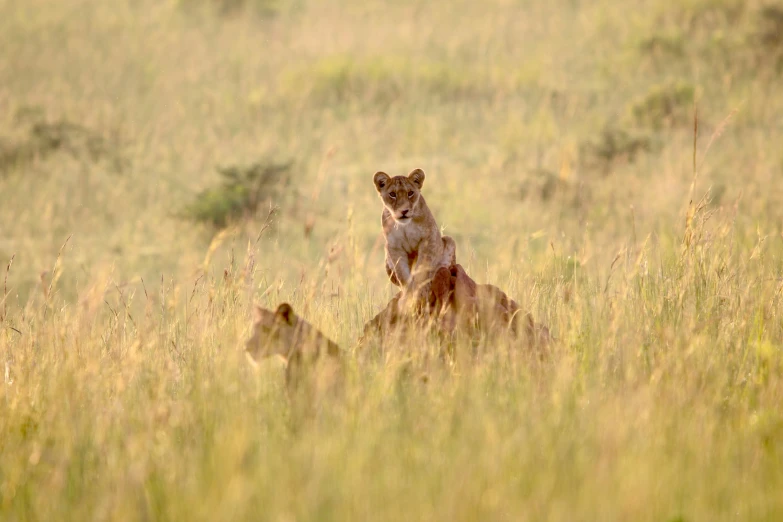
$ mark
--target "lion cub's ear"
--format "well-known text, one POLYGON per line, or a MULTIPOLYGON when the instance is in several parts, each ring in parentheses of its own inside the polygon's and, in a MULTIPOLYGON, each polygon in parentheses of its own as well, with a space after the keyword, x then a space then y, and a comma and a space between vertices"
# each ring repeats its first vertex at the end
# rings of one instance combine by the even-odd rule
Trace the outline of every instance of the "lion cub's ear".
POLYGON ((390 180, 390 176, 383 172, 379 171, 373 176, 373 181, 378 192, 380 193, 383 188, 388 184, 390 180))
POLYGON ((419 168, 412 170, 408 177, 408 179, 416 185, 420 190, 424 184, 425 174, 423 170, 419 168))
POLYGON ((291 325, 294 325, 296 318, 296 316, 291 306, 287 303, 281 303, 278 307, 275 313, 275 317, 277 321, 291 325))

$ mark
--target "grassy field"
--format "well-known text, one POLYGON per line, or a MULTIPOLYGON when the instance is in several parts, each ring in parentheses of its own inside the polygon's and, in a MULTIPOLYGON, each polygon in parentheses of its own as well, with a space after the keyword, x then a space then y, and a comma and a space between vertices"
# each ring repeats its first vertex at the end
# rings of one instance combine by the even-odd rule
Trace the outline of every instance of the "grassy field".
POLYGON ((4 374, 0 394, 0 521, 304 520, 767 521, 783 517, 783 3, 757 0, 489 0, 482 2, 255 0, 0 0, 0 356, 4 374), (457 258, 475 280, 499 285, 549 327, 558 341, 543 362, 510 343, 481 341, 476 359, 449 366, 425 361, 432 341, 412 340, 403 351, 365 360, 354 347, 363 325, 394 295, 383 269, 379 202, 370 178, 377 169, 403 175, 417 166, 428 172, 423 192, 440 225, 458 242, 457 258), (347 400, 312 422, 292 431, 280 363, 250 369, 242 354, 254 302, 271 309, 284 300, 341 345, 350 371, 347 400), (220 170, 290 162, 286 181, 258 193, 253 210, 218 225, 194 218, 193 206, 208 189, 222 203, 220 170), (411 364, 430 375, 427 384, 405 376, 411 364))

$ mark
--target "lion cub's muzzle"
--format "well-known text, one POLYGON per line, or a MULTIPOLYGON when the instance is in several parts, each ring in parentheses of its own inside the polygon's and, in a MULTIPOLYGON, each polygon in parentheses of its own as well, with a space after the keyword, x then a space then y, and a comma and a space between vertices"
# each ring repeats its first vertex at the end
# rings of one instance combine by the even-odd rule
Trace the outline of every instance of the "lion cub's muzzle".
POLYGON ((396 211, 392 211, 392 215, 395 221, 400 224, 405 224, 409 223, 412 219, 413 215, 413 209, 406 209, 404 210, 396 211))

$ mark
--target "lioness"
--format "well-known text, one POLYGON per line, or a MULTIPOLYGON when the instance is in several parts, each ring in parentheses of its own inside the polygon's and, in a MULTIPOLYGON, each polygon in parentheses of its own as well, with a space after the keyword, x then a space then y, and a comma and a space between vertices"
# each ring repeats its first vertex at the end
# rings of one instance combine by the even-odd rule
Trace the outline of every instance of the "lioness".
MULTIPOLYGON (((525 339, 529 347, 534 348, 540 352, 551 342, 548 328, 534 322, 531 314, 523 312, 515 301, 496 286, 489 284, 479 284, 469 277, 461 265, 455 265, 448 268, 443 267, 438 269, 433 277, 431 288, 430 302, 434 304, 431 317, 434 321, 425 326, 431 327, 444 338, 448 339, 458 332, 472 336, 480 333, 491 334, 510 333, 512 337, 525 339)), ((386 308, 365 324, 364 331, 360 343, 377 334, 383 338, 396 331, 404 332, 409 325, 409 317, 399 307, 400 293, 389 302, 386 308)))
POLYGON ((426 175, 422 169, 416 168, 407 176, 392 176, 380 171, 373 176, 373 182, 383 202, 382 224, 383 232, 386 242, 386 270, 393 284, 401 287, 403 291, 403 300, 407 301, 408 295, 414 295, 418 304, 429 292, 428 282, 439 267, 448 267, 456 263, 456 244, 450 236, 442 236, 437 224, 420 191, 426 175))
POLYGON ((260 360, 273 356, 281 356, 286 362, 286 385, 289 396, 292 400, 302 399, 304 407, 312 405, 316 395, 340 385, 342 380, 342 369, 339 346, 303 319, 299 318, 288 303, 281 303, 275 312, 255 306, 254 313, 253 336, 247 341, 245 352, 252 365, 256 366, 260 360))

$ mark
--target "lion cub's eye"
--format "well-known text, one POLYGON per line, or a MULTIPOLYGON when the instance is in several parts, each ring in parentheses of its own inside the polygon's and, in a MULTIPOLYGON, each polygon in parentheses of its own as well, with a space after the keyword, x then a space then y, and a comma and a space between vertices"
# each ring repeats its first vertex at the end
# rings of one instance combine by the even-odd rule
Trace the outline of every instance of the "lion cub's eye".
POLYGON ((414 192, 409 190, 408 195, 409 198, 413 198, 414 194, 414 192))
POLYGON ((394 192, 390 192, 389 195, 392 199, 396 199, 396 193, 394 192))

